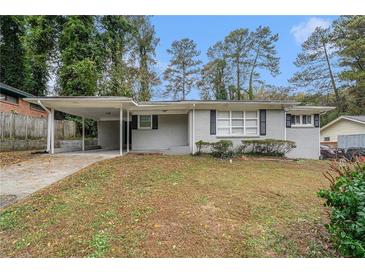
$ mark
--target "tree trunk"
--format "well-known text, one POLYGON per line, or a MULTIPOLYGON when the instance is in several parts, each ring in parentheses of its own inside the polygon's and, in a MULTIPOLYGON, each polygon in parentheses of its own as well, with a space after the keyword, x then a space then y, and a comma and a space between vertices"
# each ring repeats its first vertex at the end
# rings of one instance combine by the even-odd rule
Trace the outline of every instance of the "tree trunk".
POLYGON ((326 46, 324 42, 323 45, 326 60, 329 72, 329 76, 330 76, 333 89, 335 94, 337 106, 339 110, 339 112, 344 112, 343 107, 339 93, 336 86, 334 78, 328 56, 326 46))
POLYGON ((254 62, 252 66, 252 69, 250 75, 249 84, 248 93, 247 91, 248 95, 248 96, 250 100, 253 100, 253 86, 252 88, 253 84, 253 76, 257 61, 259 54, 259 50, 257 50, 254 62))
POLYGON ((237 100, 240 100, 241 99, 240 92, 240 76, 239 55, 237 55, 236 62, 236 66, 237 82, 236 90, 237 94, 237 100))

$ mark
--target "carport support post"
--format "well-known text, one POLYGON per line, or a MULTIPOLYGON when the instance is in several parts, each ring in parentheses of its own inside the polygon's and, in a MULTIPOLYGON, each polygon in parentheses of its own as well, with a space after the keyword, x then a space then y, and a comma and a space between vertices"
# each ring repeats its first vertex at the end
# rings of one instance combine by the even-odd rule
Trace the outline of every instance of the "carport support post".
POLYGON ((124 108, 120 107, 120 154, 122 157, 123 153, 123 109, 124 108))
POLYGON ((47 150, 46 150, 49 154, 51 150, 51 130, 52 124, 51 126, 52 120, 52 116, 51 112, 49 112, 47 118, 47 150))
POLYGON ((85 151, 85 119, 86 118, 82 117, 82 151, 85 151))
POLYGON ((55 123, 54 119, 55 117, 54 113, 54 109, 52 107, 51 112, 51 125, 50 130, 51 128, 50 133, 51 133, 50 136, 51 145, 50 150, 51 154, 54 154, 54 142, 55 138, 54 129, 54 121, 55 123))
POLYGON ((129 146, 130 142, 129 131, 130 130, 129 127, 129 122, 130 124, 129 119, 129 112, 127 109, 127 148, 126 150, 128 154, 129 150, 129 146))

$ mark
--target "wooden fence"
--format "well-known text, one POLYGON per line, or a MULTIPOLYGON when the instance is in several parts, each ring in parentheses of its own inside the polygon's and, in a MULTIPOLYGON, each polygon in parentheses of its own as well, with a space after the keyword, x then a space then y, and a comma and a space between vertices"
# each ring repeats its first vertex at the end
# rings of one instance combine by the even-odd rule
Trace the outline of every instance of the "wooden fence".
MULTIPOLYGON (((47 137, 47 118, 42 118, 27 116, 9 112, 0 112, 0 135, 1 141, 10 140, 42 139, 47 137)), ((55 137, 62 140, 67 139, 71 139, 76 137, 76 123, 72 121, 64 120, 55 120, 55 137)))

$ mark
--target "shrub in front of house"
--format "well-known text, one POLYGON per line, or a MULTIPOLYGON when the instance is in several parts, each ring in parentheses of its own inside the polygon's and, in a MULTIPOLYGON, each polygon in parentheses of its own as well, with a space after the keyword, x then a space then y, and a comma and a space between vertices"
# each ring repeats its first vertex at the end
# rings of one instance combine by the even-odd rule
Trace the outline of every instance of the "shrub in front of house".
POLYGON ((210 146, 210 143, 208 142, 202 141, 204 140, 199 140, 199 141, 195 143, 197 148, 197 152, 194 154, 199 155, 200 155, 204 149, 210 146))
POLYGON ((228 140, 221 140, 217 142, 210 143, 211 149, 211 153, 213 157, 224 159, 225 158, 229 158, 233 157, 234 154, 233 149, 233 145, 232 141, 228 140))
POLYGON ((294 148, 296 147, 295 142, 291 141, 284 140, 270 139, 260 139, 256 140, 243 140, 241 145, 237 148, 237 154, 259 155, 270 156, 283 156, 294 148))
POLYGON ((317 194, 321 197, 325 199, 325 206, 331 208, 330 223, 326 227, 330 234, 335 246, 343 256, 350 257, 365 257, 365 164, 360 162, 354 163, 345 163, 332 162, 330 171, 324 174, 331 184, 329 189, 323 189, 317 194))

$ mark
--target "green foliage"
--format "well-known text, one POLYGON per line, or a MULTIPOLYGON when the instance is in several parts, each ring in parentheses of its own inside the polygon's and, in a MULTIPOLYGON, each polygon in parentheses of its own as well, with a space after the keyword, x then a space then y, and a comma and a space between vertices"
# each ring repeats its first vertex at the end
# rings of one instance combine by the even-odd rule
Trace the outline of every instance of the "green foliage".
POLYGON ((110 239, 110 235, 107 233, 103 231, 100 231, 94 234, 90 243, 91 247, 95 250, 94 251, 91 255, 90 253, 90 257, 105 257, 107 252, 110 248, 110 244, 109 243, 110 239))
POLYGON ((339 66, 343 69, 340 73, 340 79, 347 81, 348 90, 347 91, 349 95, 349 111, 356 115, 365 114, 365 45, 365 16, 361 15, 356 16, 343 16, 334 23, 334 37, 338 50, 338 54, 340 58, 339 66))
POLYGON ((23 16, 0 16, 0 58, 1 62, 0 69, 0 80, 4 83, 20 89, 24 89, 25 69, 25 53, 21 38, 24 32, 24 21, 23 16))
POLYGON ((26 72, 25 89, 36 96, 45 96, 48 91, 48 82, 51 76, 52 68, 51 64, 54 60, 56 55, 58 34, 63 21, 63 16, 50 16, 29 16, 25 17, 25 28, 24 43, 26 50, 26 72))
POLYGON ((218 158, 224 159, 225 158, 229 158, 233 157, 234 153, 232 149, 233 148, 233 144, 232 141, 228 140, 221 140, 217 142, 210 143, 211 149, 211 153, 213 157, 218 158))
POLYGON ((259 155, 272 156, 283 156, 294 148, 296 147, 295 142, 291 141, 284 140, 270 139, 266 139, 260 140, 243 140, 242 145, 238 147, 237 152, 239 154, 259 155))
POLYGON ((200 155, 203 149, 209 146, 210 144, 209 142, 205 142, 201 140, 198 141, 194 144, 196 144, 197 150, 196 155, 200 155))
POLYGON ((334 243, 343 256, 350 257, 365 257, 365 163, 343 164, 335 162, 331 164, 331 171, 335 173, 336 177, 329 172, 325 173, 326 178, 331 182, 330 189, 323 189, 317 194, 326 200, 325 205, 331 208, 331 221, 327 228, 331 235, 334 243))
POLYGON ((193 87, 197 85, 197 75, 201 61, 197 59, 201 52, 197 50, 197 45, 192 39, 185 38, 180 40, 172 42, 171 48, 166 51, 171 57, 170 63, 164 72, 164 80, 168 81, 166 88, 166 92, 164 92, 163 96, 170 96, 176 99, 180 99, 185 100, 187 95, 189 94, 193 87))
POLYGON ((272 34, 272 33, 269 27, 265 27, 259 26, 256 30, 252 35, 253 49, 251 54, 250 67, 251 65, 249 80, 249 84, 247 92, 249 99, 254 100, 253 81, 255 76, 255 72, 257 68, 265 69, 275 76, 279 74, 279 57, 277 57, 277 53, 275 45, 279 38, 278 34, 272 34))
POLYGON ((98 51, 101 50, 101 45, 97 40, 94 25, 94 16, 68 16, 66 22, 63 27, 59 42, 61 65, 59 69, 58 80, 60 88, 59 95, 95 95, 97 88, 97 82, 101 75, 100 66, 100 55, 98 51))
POLYGON ((339 85, 339 79, 337 74, 333 72, 334 60, 336 55, 335 46, 333 42, 330 29, 325 29, 318 27, 315 30, 302 45, 302 50, 298 55, 294 63, 300 70, 294 74, 292 78, 288 81, 299 87, 304 87, 308 89, 308 91, 317 91, 319 90, 326 93, 333 92, 336 97, 336 104, 338 108, 338 111, 343 112, 344 108, 337 86, 339 85))

